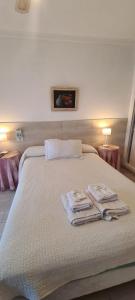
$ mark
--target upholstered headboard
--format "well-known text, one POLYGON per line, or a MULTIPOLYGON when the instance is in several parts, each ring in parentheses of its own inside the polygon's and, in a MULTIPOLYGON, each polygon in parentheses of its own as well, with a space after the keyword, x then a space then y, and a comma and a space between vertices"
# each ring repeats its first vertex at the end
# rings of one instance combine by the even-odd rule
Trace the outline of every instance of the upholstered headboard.
POLYGON ((109 143, 120 145, 122 153, 123 151, 127 123, 127 119, 123 118, 119 118, 121 119, 87 120, 60 121, 40 122, 26 122, 4 123, 0 123, 0 127, 6 127, 9 129, 7 142, 0 143, 0 150, 5 150, 3 149, 12 150, 17 149, 22 152, 28 147, 32 145, 43 145, 44 139, 49 138, 60 138, 64 139, 73 138, 77 138, 81 139, 84 143, 88 143, 96 147, 104 142, 104 138, 101 128, 104 127, 112 127, 112 134, 109 138, 109 143), (15 136, 15 130, 18 128, 22 128, 24 136, 24 140, 21 142, 17 142, 15 136))

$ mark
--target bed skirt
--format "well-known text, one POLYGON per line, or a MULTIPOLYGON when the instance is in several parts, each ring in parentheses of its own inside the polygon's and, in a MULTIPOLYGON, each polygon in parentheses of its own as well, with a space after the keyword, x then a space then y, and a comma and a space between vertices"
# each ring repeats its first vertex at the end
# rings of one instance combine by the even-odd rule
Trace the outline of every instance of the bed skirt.
POLYGON ((135 279, 135 265, 131 265, 133 266, 119 268, 117 269, 111 270, 95 276, 73 281, 65 285, 54 292, 50 295, 44 298, 43 300, 69 300, 96 292, 115 286, 131 281, 135 279))

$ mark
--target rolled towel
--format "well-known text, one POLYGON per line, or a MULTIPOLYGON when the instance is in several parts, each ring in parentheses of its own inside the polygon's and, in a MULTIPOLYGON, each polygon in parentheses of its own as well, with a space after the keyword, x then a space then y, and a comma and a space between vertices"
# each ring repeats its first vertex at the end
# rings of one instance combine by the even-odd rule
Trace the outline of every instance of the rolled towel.
POLYGON ((67 214, 68 219, 71 224, 75 226, 85 224, 89 222, 96 221, 100 219, 101 219, 101 214, 98 209, 94 206, 90 209, 74 213, 71 210, 69 206, 69 202, 66 195, 67 194, 63 195, 62 194, 61 198, 64 208, 67 214))
POLYGON ((108 187, 104 184, 100 183, 101 184, 90 184, 88 187, 88 191, 94 198, 97 202, 102 203, 113 201, 119 200, 118 199, 117 193, 113 191, 108 187))
POLYGON ((91 200, 84 192, 75 191, 71 191, 66 194, 66 195, 69 202, 69 206, 73 213, 74 212, 75 212, 91 208, 93 205, 93 204, 91 200))

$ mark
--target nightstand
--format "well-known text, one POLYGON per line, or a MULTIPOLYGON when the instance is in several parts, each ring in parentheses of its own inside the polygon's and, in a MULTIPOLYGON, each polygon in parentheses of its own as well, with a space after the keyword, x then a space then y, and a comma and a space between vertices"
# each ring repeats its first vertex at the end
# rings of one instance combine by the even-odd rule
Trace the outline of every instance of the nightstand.
POLYGON ((120 150, 119 146, 113 145, 108 145, 106 146, 102 145, 98 147, 98 150, 99 156, 112 166, 116 169, 120 170, 120 150))
POLYGON ((0 191, 4 191, 8 189, 11 190, 15 190, 17 186, 18 182, 18 170, 20 158, 21 156, 19 152, 17 151, 12 151, 14 152, 9 152, 5 155, 0 158, 0 191))

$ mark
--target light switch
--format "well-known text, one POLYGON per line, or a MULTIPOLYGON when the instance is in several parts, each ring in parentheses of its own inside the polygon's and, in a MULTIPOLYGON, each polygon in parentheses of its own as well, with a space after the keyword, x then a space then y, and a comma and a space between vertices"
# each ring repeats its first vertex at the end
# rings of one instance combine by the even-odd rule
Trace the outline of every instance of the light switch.
POLYGON ((16 139, 18 142, 22 142, 24 138, 22 129, 18 128, 17 130, 16 128, 16 139))

